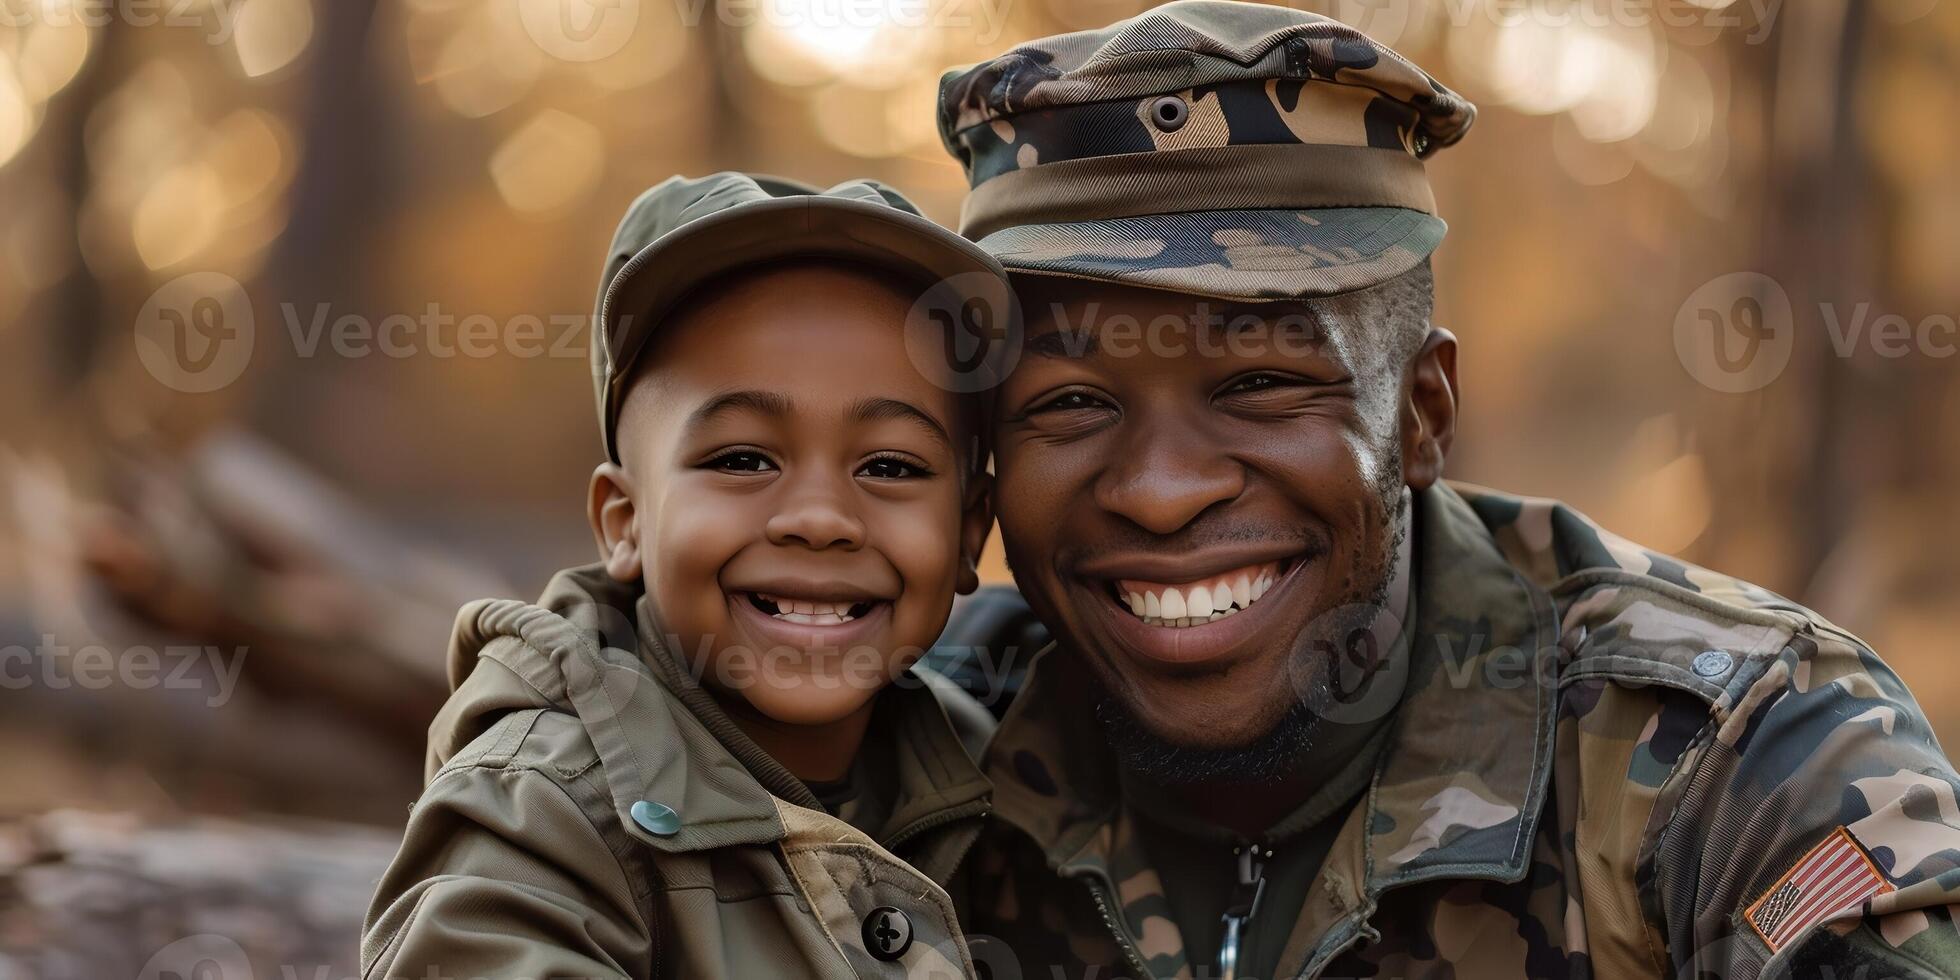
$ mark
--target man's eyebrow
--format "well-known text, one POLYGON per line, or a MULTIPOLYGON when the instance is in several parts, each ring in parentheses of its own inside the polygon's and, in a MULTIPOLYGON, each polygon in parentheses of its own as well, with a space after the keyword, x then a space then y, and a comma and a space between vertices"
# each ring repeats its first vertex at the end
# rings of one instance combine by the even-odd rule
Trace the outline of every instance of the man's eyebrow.
POLYGON ((690 428, 704 424, 723 414, 740 411, 749 411, 777 418, 786 417, 792 414, 793 408, 790 399, 778 393, 759 390, 736 390, 717 395, 698 407, 687 419, 686 426, 690 428))
POLYGON ((1099 352, 1099 344, 1095 333, 1084 326, 1076 329, 1061 328, 1029 336, 1024 341, 1024 352, 1035 356, 1072 359, 1093 356, 1099 352))
POLYGON ((913 422, 949 448, 953 443, 944 425, 924 410, 905 401, 887 397, 869 397, 854 403, 849 416, 856 421, 871 421, 887 419, 903 420, 913 422))

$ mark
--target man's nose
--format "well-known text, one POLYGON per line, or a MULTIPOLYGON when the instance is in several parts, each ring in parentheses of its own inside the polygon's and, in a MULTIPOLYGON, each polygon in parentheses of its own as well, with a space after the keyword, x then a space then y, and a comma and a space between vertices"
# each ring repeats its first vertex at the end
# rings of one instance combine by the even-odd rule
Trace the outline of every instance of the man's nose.
POLYGON ((1154 534, 1169 534, 1179 530, 1211 506, 1237 498, 1245 486, 1243 466, 1219 450, 1215 441, 1196 428, 1167 418, 1157 425, 1140 419, 1131 437, 1119 448, 1116 460, 1102 474, 1095 487, 1097 502, 1105 511, 1122 516, 1154 534))
POLYGON ((826 479, 804 479, 787 488, 788 493, 781 505, 765 524, 765 535, 773 545, 795 545, 818 550, 834 548, 854 551, 863 544, 865 537, 864 523, 852 505, 848 488, 826 479))

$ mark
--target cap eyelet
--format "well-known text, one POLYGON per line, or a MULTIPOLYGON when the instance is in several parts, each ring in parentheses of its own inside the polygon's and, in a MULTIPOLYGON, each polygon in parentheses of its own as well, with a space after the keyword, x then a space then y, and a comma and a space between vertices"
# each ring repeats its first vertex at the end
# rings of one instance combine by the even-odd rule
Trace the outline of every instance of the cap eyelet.
POLYGON ((1169 133, 1180 129, 1188 119, 1189 109, 1184 100, 1177 96, 1163 96, 1154 101, 1150 108, 1150 118, 1154 126, 1161 132, 1169 133))

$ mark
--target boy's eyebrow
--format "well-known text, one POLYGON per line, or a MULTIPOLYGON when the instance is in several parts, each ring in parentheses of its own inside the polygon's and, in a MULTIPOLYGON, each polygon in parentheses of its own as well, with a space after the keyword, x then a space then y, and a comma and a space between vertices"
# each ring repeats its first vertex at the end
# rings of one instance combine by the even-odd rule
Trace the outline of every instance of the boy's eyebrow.
POLYGON ((789 416, 793 410, 790 400, 785 396, 778 393, 760 390, 738 390, 721 394, 710 399, 689 415, 686 425, 690 428, 704 424, 719 415, 729 412, 746 410, 778 418, 789 416))
POLYGON ((883 419, 898 419, 914 422, 946 446, 952 446, 950 435, 942 424, 925 411, 907 402, 887 397, 869 397, 859 401, 851 408, 850 417, 857 421, 871 421, 883 419))

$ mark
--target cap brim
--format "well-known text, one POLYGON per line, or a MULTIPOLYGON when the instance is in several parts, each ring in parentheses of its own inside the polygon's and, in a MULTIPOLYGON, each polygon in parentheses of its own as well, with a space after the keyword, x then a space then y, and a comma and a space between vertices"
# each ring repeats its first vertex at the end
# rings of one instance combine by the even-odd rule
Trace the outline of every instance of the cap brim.
POLYGON ((978 242, 1011 272, 1092 279, 1230 300, 1267 301, 1339 294, 1373 286, 1411 270, 1434 251, 1445 236, 1446 224, 1434 215, 1400 207, 1355 207, 1303 210, 1247 210, 1190 212, 1053 224, 1018 225, 989 234, 978 242))
POLYGON ((843 259, 887 269, 927 289, 949 290, 1005 316, 1016 308, 1001 265, 986 250, 921 216, 872 202, 816 195, 801 195, 754 202, 701 217, 660 238, 630 259, 608 289, 602 309, 610 322, 629 315, 640 319, 617 330, 611 322, 601 325, 602 336, 610 337, 606 431, 607 452, 616 458, 612 438, 626 370, 675 303, 707 279, 746 266, 794 257, 843 259))

